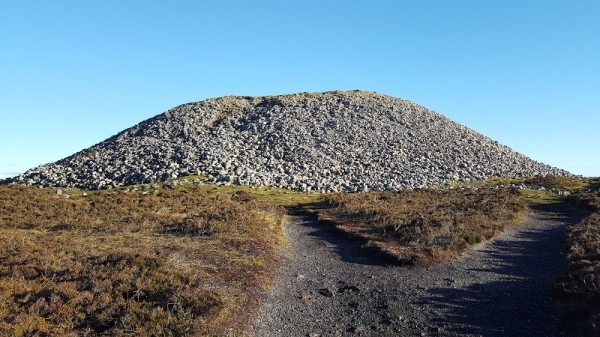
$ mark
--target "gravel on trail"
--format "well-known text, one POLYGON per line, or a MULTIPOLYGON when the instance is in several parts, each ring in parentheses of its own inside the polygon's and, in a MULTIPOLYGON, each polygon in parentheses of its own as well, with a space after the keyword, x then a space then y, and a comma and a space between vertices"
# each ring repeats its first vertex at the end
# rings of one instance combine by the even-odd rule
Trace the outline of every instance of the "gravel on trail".
POLYGON ((291 247, 284 253, 281 273, 261 312, 254 322, 254 335, 259 336, 541 336, 575 336, 579 334, 565 322, 552 301, 552 288, 557 277, 565 272, 564 241, 566 227, 577 221, 576 217, 567 215, 552 206, 534 208, 525 222, 507 231, 492 241, 481 244, 453 261, 428 267, 390 266, 368 256, 360 246, 338 236, 336 232, 317 223, 314 216, 298 214, 291 216, 285 230, 291 247))

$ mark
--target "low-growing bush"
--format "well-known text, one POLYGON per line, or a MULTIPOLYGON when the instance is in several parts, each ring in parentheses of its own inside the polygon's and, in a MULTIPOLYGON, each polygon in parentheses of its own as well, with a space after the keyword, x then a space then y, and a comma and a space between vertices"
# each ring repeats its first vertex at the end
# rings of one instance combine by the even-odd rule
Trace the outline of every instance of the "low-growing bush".
POLYGON ((589 211, 593 212, 600 211, 600 188, 596 191, 584 192, 574 194, 567 197, 568 200, 572 203, 589 211))
POLYGON ((425 264, 440 260, 444 260, 459 254, 471 245, 491 238, 506 227, 518 222, 525 213, 526 207, 524 202, 517 191, 503 190, 480 189, 467 191, 453 190, 425 190, 390 192, 373 192, 354 194, 333 194, 326 199, 331 207, 320 212, 320 219, 334 222, 339 229, 368 240, 368 245, 373 246, 404 264, 425 264))
POLYGON ((90 193, 85 197, 82 192, 65 190, 58 194, 56 190, 7 185, 0 187, 0 326, 1 336, 173 336, 224 335, 232 332, 243 333, 248 326, 251 312, 256 308, 260 294, 272 281, 276 253, 282 242, 281 224, 284 214, 282 207, 258 200, 253 196, 201 186, 159 191, 155 193, 131 192, 109 190, 90 193))
POLYGON ((558 280, 555 290, 555 296, 564 309, 566 314, 574 318, 583 319, 591 335, 600 335, 600 191, 585 193, 580 193, 569 198, 580 206, 584 206, 591 214, 578 223, 574 225, 568 230, 567 241, 568 253, 567 257, 569 266, 568 274, 558 280))

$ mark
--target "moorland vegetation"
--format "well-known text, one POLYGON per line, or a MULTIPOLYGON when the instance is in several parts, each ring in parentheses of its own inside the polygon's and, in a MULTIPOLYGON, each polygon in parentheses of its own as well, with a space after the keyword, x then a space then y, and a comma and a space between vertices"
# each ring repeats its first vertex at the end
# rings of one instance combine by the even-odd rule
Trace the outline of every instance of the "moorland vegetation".
POLYGON ((0 321, 0 336, 51 336, 68 335, 157 336, 220 335, 228 331, 243 331, 258 303, 259 296, 271 283, 278 251, 284 243, 281 228, 285 212, 280 206, 257 198, 243 191, 224 191, 208 186, 156 190, 84 192, 73 190, 45 189, 9 185, 0 187, 0 321))
POLYGON ((526 204, 518 190, 506 190, 478 189, 465 191, 457 190, 423 190, 392 192, 372 192, 356 194, 333 194, 327 197, 327 202, 331 207, 324 210, 319 215, 321 220, 332 222, 340 230, 366 240, 368 245, 396 260, 399 264, 419 265, 442 261, 458 255, 473 245, 492 238, 506 228, 519 222, 526 213, 526 204))
POLYGON ((590 334, 595 336, 600 334, 600 189, 597 188, 588 192, 576 193, 569 198, 574 204, 587 210, 589 214, 580 222, 570 228, 567 234, 567 258, 569 267, 567 274, 558 281, 555 290, 555 295, 568 316, 585 321, 585 328, 589 330, 590 334))
MULTIPOLYGON (((333 225, 339 230, 366 243, 365 247, 386 255, 401 264, 423 265, 451 259, 482 241, 488 240, 526 217, 528 203, 555 202, 559 197, 549 192, 498 188, 483 183, 472 189, 426 189, 356 193, 308 194, 281 189, 193 184, 182 180, 178 183, 148 184, 98 191, 30 187, 14 184, 0 185, 0 336, 51 336, 55 335, 178 336, 245 334, 263 296, 272 284, 277 270, 279 252, 286 246, 282 228, 288 206, 318 212, 323 225, 333 225)), ((569 231, 569 272, 557 286, 557 295, 568 312, 590 318, 591 326, 598 323, 600 296, 600 231, 600 193, 594 190, 586 193, 574 193, 570 198, 593 213, 569 231)), ((574 191, 591 182, 571 177, 536 177, 514 182, 574 191)))

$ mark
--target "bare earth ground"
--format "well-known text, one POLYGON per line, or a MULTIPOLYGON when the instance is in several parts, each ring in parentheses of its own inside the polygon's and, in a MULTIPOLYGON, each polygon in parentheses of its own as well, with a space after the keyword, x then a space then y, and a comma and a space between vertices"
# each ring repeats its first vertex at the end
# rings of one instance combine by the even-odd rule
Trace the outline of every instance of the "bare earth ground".
POLYGON ((559 212, 555 205, 535 208, 524 223, 509 230, 493 241, 481 245, 454 261, 429 267, 411 267, 389 266, 374 258, 370 258, 357 244, 337 237, 337 233, 316 223, 314 216, 298 214, 291 216, 285 229, 291 247, 285 254, 281 273, 259 317, 255 320, 254 333, 258 336, 448 336, 575 336, 579 334, 562 320, 552 301, 551 291, 556 278, 565 271, 564 236, 566 226, 574 223, 579 219, 559 212))

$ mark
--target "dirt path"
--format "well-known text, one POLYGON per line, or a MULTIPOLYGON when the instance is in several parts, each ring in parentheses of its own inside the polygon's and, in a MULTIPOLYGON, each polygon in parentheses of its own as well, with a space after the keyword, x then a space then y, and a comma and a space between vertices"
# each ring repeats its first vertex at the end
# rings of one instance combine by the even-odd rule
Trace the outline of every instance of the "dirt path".
POLYGON ((291 246, 286 253, 283 270, 259 317, 255 321, 255 336, 344 336, 348 335, 381 336, 564 336, 576 335, 562 321, 551 300, 551 289, 555 279, 567 268, 563 253, 565 226, 578 220, 547 208, 534 210, 525 223, 505 233, 494 241, 482 245, 455 261, 426 268, 387 266, 374 259, 370 259, 356 244, 338 238, 335 232, 318 225, 313 217, 305 215, 292 215, 286 229, 291 246))

